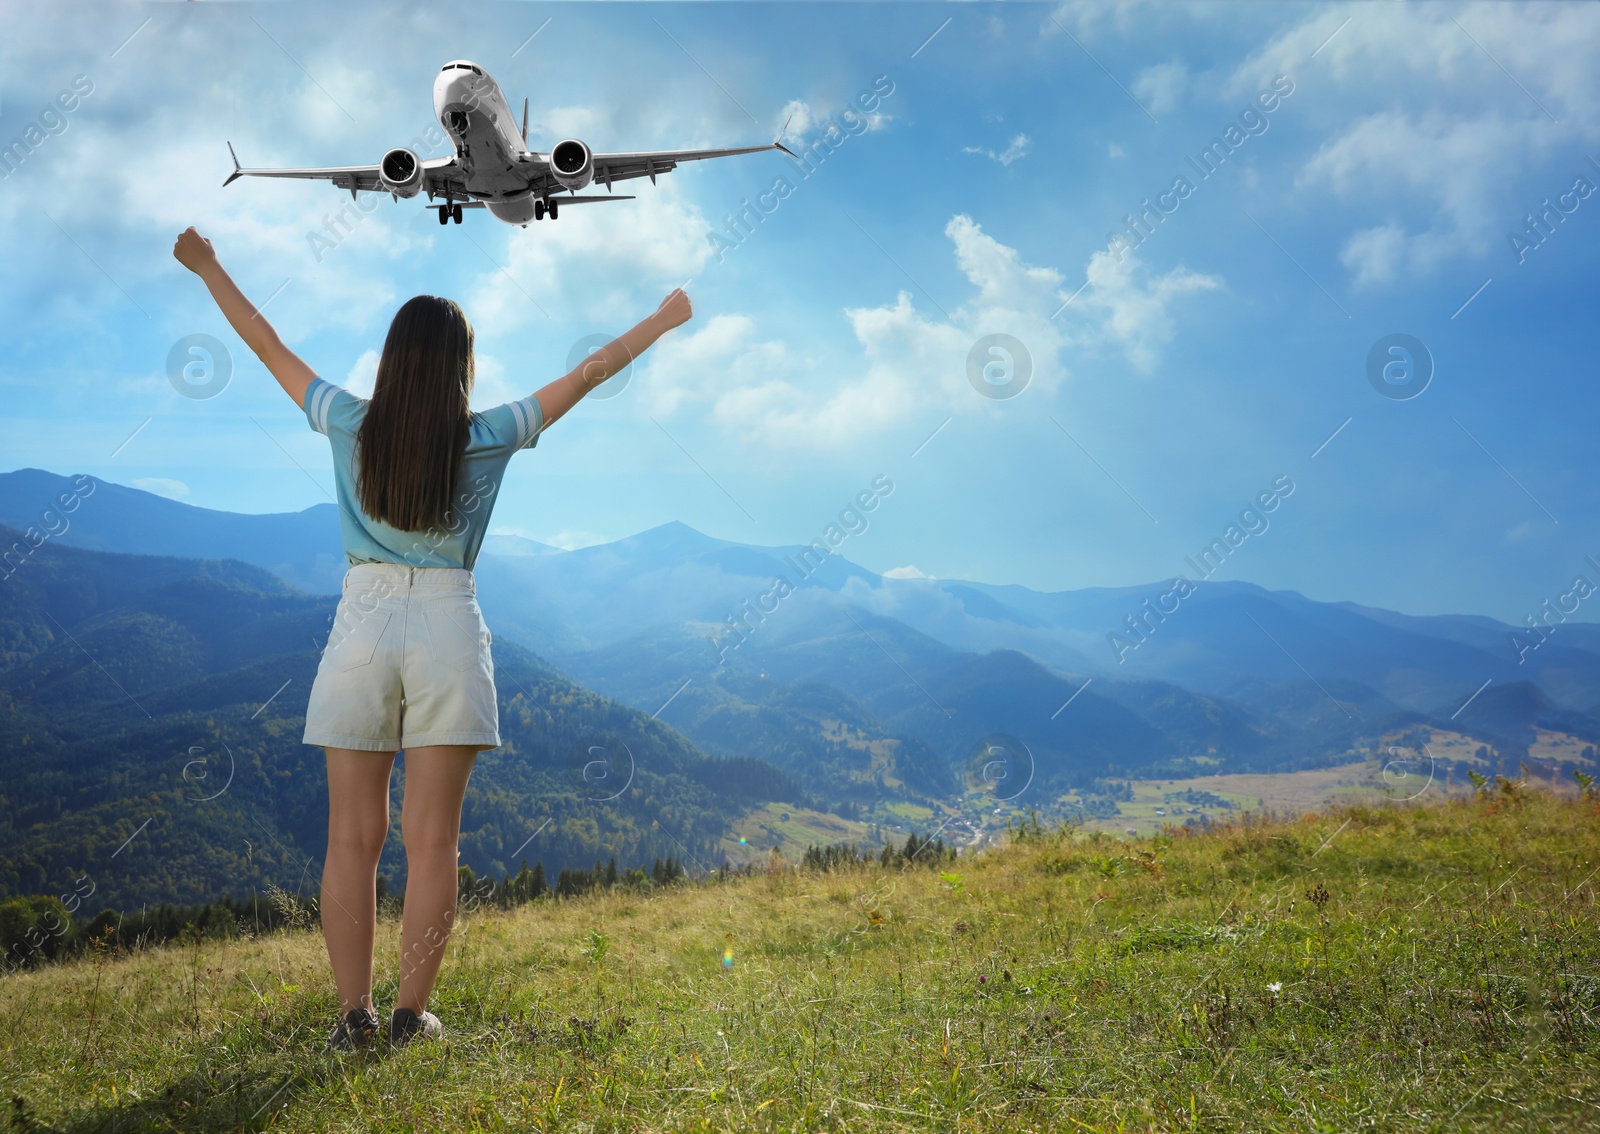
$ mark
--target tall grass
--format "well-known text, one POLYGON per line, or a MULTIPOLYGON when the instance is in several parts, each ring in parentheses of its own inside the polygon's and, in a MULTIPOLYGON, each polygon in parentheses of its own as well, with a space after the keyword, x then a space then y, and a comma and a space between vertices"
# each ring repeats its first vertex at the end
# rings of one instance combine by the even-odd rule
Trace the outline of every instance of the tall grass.
MULTIPOLYGON (((1247 820, 1130 843, 1104 836, 1024 826, 1007 845, 930 869, 857 861, 827 869, 779 869, 724 881, 472 912, 456 931, 432 1007, 446 1023, 444 1042, 335 1057, 320 1050, 337 1010, 320 938, 304 931, 178 944, 115 958, 102 953, 0 981, 0 1077, 16 1130, 956 1130, 1594 1130, 1600 1121, 1600 808, 1592 801, 1519 790, 1410 808, 1348 808, 1285 821, 1247 820)), ((379 1007, 393 1003, 397 926, 381 926, 379 1007)))

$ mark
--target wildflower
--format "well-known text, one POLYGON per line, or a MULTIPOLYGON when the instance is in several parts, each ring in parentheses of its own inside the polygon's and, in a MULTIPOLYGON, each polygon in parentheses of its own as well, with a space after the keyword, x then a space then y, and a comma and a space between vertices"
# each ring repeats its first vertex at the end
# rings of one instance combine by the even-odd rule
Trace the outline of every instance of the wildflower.
POLYGON ((1266 986, 1269 991, 1275 995, 1281 991, 1282 987, 1282 982, 1272 982, 1266 986))

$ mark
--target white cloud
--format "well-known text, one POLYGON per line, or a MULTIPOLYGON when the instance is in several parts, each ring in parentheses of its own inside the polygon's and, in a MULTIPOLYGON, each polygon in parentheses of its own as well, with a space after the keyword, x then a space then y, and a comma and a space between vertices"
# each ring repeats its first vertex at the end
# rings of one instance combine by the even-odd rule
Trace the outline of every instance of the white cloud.
POLYGON ((881 576, 886 579, 931 579, 935 577, 924 573, 917 567, 909 565, 887 569, 881 576))
MULTIPOLYGON (((1132 25, 1134 16, 1139 8, 1153 4, 1155 0, 1113 0, 1109 4, 1103 0, 1067 0, 1055 7, 1041 25, 1041 32, 1046 36, 1057 34, 1064 28, 1079 36, 1094 34, 1103 20, 1119 31, 1127 31, 1132 25)), ((1191 6, 1184 5, 1167 9, 1175 13, 1191 6)))
MULTIPOLYGON (((360 328, 395 301, 386 266, 423 246, 404 225, 403 208, 384 197, 363 196, 361 209, 348 196, 316 183, 244 179, 222 191, 216 188, 229 159, 218 141, 200 136, 168 110, 158 109, 141 135, 146 141, 138 159, 164 171, 164 177, 54 178, 49 185, 50 209, 80 246, 113 250, 95 257, 112 279, 148 309, 148 296, 162 294, 176 278, 202 319, 215 315, 204 287, 169 256, 173 240, 190 224, 211 240, 221 262, 252 300, 263 305, 272 297, 267 314, 291 344, 309 329, 360 328), (342 214, 344 232, 318 263, 309 236, 329 233, 324 223, 342 214), (139 241, 109 239, 109 232, 133 229, 147 236, 139 241)), ((127 148, 116 122, 84 116, 57 140, 59 168, 85 168, 127 148)), ((52 317, 61 319, 74 291, 115 292, 111 283, 59 233, 62 274, 75 283, 20 302, 47 304, 52 317)), ((29 193, 0 194, 0 226, 16 228, 37 205, 29 193)), ((280 156, 265 151, 252 155, 258 165, 276 164, 280 156)))
POLYGON ((1415 117, 1401 111, 1386 110, 1361 118, 1315 152, 1296 179, 1297 187, 1320 185, 1351 200, 1366 199, 1375 180, 1387 185, 1386 207, 1395 208, 1396 190, 1425 203, 1426 227, 1411 233, 1393 222, 1384 225, 1381 238, 1356 232, 1341 259, 1357 275, 1357 282, 1390 282, 1403 268, 1426 273, 1447 258, 1467 253, 1483 254, 1508 221, 1502 204, 1519 172, 1506 158, 1526 154, 1527 124, 1489 113, 1465 120, 1434 110, 1415 117), (1383 269, 1374 272, 1374 254, 1383 256, 1383 269))
POLYGON ((1534 522, 1529 519, 1524 521, 1506 530, 1501 537, 1502 543, 1515 543, 1522 542, 1536 535, 1534 522))
POLYGON ((555 373, 537 377, 527 371, 514 375, 508 375, 504 366, 498 357, 475 348, 474 357, 475 377, 471 402, 478 410, 488 408, 525 397, 541 385, 559 376, 555 373))
POLYGON ((547 221, 507 230, 504 245, 490 246, 506 274, 491 268, 469 290, 463 304, 477 331, 487 337, 511 334, 532 326, 548 325, 545 313, 555 321, 578 320, 590 323, 595 332, 619 334, 654 309, 670 290, 698 274, 712 254, 707 218, 666 178, 657 188, 645 183, 635 201, 564 207, 555 223, 547 221))
POLYGON ((1343 87, 1364 89, 1386 103, 1398 88, 1466 113, 1485 104, 1515 104, 1532 119, 1544 113, 1518 86, 1527 90, 1559 120, 1593 124, 1600 99, 1600 74, 1594 63, 1600 44, 1600 12, 1591 4, 1479 4, 1460 9, 1431 5, 1382 5, 1357 9, 1329 6, 1274 37, 1236 69, 1228 86, 1233 96, 1249 96, 1278 73, 1297 78, 1315 69, 1343 87), (1413 90, 1405 85, 1408 79, 1425 79, 1425 86, 1413 90))
MULTIPOLYGON (((1427 274, 1453 258, 1487 256, 1543 195, 1568 188, 1572 174, 1557 178, 1528 200, 1527 173, 1600 137, 1600 5, 1476 5, 1466 9, 1395 5, 1321 10, 1273 38, 1234 71, 1226 86, 1234 97, 1247 97, 1279 74, 1333 84, 1345 111, 1296 177, 1297 188, 1328 191, 1348 202, 1351 231, 1339 257, 1357 286, 1379 287, 1427 274), (1377 201, 1388 215, 1374 217, 1367 210, 1377 201)), ((1316 121, 1316 105, 1305 106, 1316 121)))
POLYGON ((1120 264, 1107 252, 1096 253, 1087 270, 1091 284, 1059 319, 1052 319, 1069 295, 1057 269, 1023 262, 1017 250, 994 240, 970 217, 958 213, 944 226, 957 262, 975 292, 946 317, 925 315, 903 289, 891 304, 844 309, 861 353, 846 381, 822 385, 817 375, 841 369, 837 362, 803 356, 781 341, 762 339, 756 321, 745 315, 719 315, 689 334, 660 341, 639 390, 650 413, 664 416, 696 403, 709 407, 709 420, 753 444, 828 448, 842 446, 935 413, 972 413, 999 403, 984 402, 973 389, 967 374, 968 356, 978 339, 993 333, 1011 334, 1023 343, 1032 361, 1031 384, 1048 392, 1067 377, 1061 355, 1067 348, 1107 346, 1122 350, 1135 365, 1148 370, 1175 329, 1169 307, 1181 296, 1223 287, 1220 279, 1178 268, 1154 279, 1132 256, 1120 264))
POLYGON ((827 136, 830 130, 845 136, 882 130, 893 120, 893 116, 879 110, 867 111, 852 100, 841 100, 836 107, 820 109, 801 99, 790 99, 773 118, 772 137, 788 123, 783 143, 793 150, 802 152, 818 138, 827 136), (859 126, 863 119, 866 125, 864 131, 859 126))
POLYGON ((175 500, 185 500, 190 494, 190 489, 184 482, 175 479, 156 477, 132 478, 128 483, 131 487, 175 500))
POLYGON ((1393 281, 1398 273, 1405 252, 1406 238, 1403 229, 1393 223, 1355 232, 1345 243, 1339 255, 1340 262, 1354 274, 1354 284, 1358 287, 1387 284, 1393 281))
POLYGON ((1142 370, 1152 369, 1157 357, 1156 347, 1170 341, 1175 329, 1168 309, 1171 301, 1183 295, 1220 289, 1225 285, 1219 277, 1192 272, 1180 266, 1146 284, 1140 281, 1149 274, 1141 268, 1136 255, 1125 255, 1120 262, 1110 251, 1102 250, 1092 256, 1086 274, 1089 285, 1073 304, 1098 315, 1100 339, 1122 345, 1131 363, 1142 370))
POLYGON ((544 537, 528 535, 520 530, 513 533, 567 551, 571 551, 608 542, 606 537, 587 531, 565 529, 550 536, 544 537))
POLYGON ((376 371, 382 353, 376 349, 369 349, 360 355, 347 374, 344 383, 345 389, 361 398, 370 398, 374 390, 376 371))
POLYGON ((534 146, 534 140, 541 137, 549 140, 546 149, 553 147, 555 142, 570 138, 588 141, 602 152, 611 148, 592 141, 605 136, 611 131, 610 117, 604 108, 595 105, 552 107, 540 111, 535 120, 530 106, 529 146, 534 146))
POLYGON ((812 127, 817 122, 817 114, 806 101, 798 99, 791 99, 784 106, 777 116, 776 129, 782 129, 786 121, 788 124, 786 137, 791 136, 795 139, 807 138, 812 127))
POLYGON ((793 370, 785 343, 759 340, 754 319, 742 314, 716 314, 699 327, 692 323, 675 334, 662 338, 652 350, 637 389, 649 413, 665 417, 687 402, 710 401, 717 407, 716 416, 737 426, 747 414, 735 407, 746 406, 753 412, 755 403, 785 383, 774 382, 774 376, 793 370))
POLYGON ((994 150, 981 147, 962 146, 963 153, 981 154, 986 156, 1002 165, 1007 167, 1015 161, 1026 155, 1030 141, 1026 134, 1019 133, 1011 141, 1006 150, 997 154, 994 150))
POLYGON ((1161 115, 1177 108, 1189 85, 1189 69, 1180 62, 1173 61, 1146 67, 1138 73, 1131 86, 1132 94, 1152 115, 1161 115))

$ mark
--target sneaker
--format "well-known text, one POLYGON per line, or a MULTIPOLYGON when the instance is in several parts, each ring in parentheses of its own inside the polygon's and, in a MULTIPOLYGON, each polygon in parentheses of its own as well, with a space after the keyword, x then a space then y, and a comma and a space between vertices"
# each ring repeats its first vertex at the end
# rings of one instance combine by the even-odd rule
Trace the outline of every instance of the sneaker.
POLYGON ((419 1036, 426 1039, 438 1039, 442 1033, 442 1025, 438 1018, 432 1013, 425 1011, 419 1014, 407 1008, 396 1008, 392 1014, 389 1025, 389 1037, 391 1045, 402 1046, 419 1036))
POLYGON ((344 1014, 330 1036, 327 1046, 328 1051, 350 1050, 366 1046, 376 1039, 379 1029, 379 1020, 373 1009, 358 1007, 344 1014))

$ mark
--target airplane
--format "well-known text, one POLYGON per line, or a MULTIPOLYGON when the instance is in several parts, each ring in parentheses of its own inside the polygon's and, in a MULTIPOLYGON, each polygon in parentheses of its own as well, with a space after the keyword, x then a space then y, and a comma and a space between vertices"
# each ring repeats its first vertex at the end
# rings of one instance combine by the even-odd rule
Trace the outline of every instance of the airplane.
POLYGON ((546 154, 527 147, 528 102, 525 98, 520 131, 498 84, 485 70, 468 60, 453 60, 442 67, 434 82, 434 105, 438 120, 455 146, 455 155, 424 160, 406 146, 389 149, 375 165, 295 169, 241 168, 230 141, 228 146, 234 167, 224 186, 243 176, 324 179, 356 196, 358 190, 387 191, 395 201, 425 192, 430 202, 443 195, 444 204, 425 206, 438 209, 439 224, 462 223, 463 208, 485 208, 500 221, 525 227, 530 220, 557 219, 559 205, 636 199, 611 193, 613 183, 648 175, 654 185, 656 176, 674 169, 678 163, 775 149, 797 157, 782 141, 788 123, 770 145, 721 149, 596 153, 580 139, 560 139, 546 154), (578 195, 592 184, 604 184, 607 194, 578 195))

